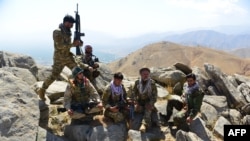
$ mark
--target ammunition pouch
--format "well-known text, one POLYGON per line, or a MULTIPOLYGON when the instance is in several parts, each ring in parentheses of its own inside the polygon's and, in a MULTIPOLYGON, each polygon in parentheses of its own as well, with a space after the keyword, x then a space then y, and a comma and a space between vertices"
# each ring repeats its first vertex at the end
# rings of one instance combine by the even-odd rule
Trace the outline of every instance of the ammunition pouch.
POLYGON ((141 93, 140 98, 142 101, 146 101, 149 100, 149 96, 146 94, 142 94, 141 93))

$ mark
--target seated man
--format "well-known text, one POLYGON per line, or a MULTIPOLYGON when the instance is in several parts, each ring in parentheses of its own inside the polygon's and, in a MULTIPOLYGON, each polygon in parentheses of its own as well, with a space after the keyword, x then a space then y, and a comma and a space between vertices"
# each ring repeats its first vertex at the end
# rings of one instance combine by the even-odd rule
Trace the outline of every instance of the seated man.
POLYGON ((92 116, 101 112, 103 107, 99 96, 97 92, 94 87, 89 81, 83 74, 83 70, 79 67, 75 67, 72 69, 72 73, 73 79, 70 79, 64 95, 64 106, 72 119, 83 119, 88 115, 92 116))
POLYGON ((103 104, 105 109, 104 114, 105 117, 109 117, 110 118, 116 123, 122 122, 127 119, 128 114, 127 101, 127 94, 124 87, 122 83, 123 77, 122 73, 118 72, 116 74, 115 72, 113 79, 110 84, 107 85, 104 91, 102 98, 103 104))
POLYGON ((171 99, 169 99, 166 110, 167 110, 167 115, 164 115, 160 113, 160 116, 165 118, 167 122, 169 120, 173 112, 173 108, 175 108, 180 111, 173 117, 174 121, 174 125, 176 125, 178 129, 181 129, 185 131, 189 131, 189 127, 188 124, 192 122, 193 118, 196 117, 197 113, 201 111, 200 110, 202 103, 204 95, 203 91, 200 88, 197 82, 196 83, 196 78, 195 74, 191 73, 186 76, 186 82, 183 87, 183 91, 182 100, 173 98, 171 99))
POLYGON ((155 111, 156 114, 157 110, 154 104, 156 103, 157 99, 157 93, 158 93, 155 81, 154 80, 150 78, 150 69, 148 68, 141 68, 139 71, 140 77, 139 79, 135 81, 135 86, 134 84, 133 90, 134 96, 133 96, 136 103, 135 107, 135 111, 143 114, 143 117, 140 129, 139 130, 143 132, 144 132, 152 127, 153 123, 157 126, 159 126, 158 116, 157 119, 151 118, 154 116, 152 116, 155 111))
POLYGON ((86 45, 85 48, 85 54, 84 58, 82 58, 83 63, 87 64, 88 65, 88 69, 85 70, 87 71, 84 71, 85 76, 93 83, 94 79, 99 76, 100 72, 96 69, 99 68, 99 63, 98 65, 99 59, 94 55, 93 54, 93 49, 91 45, 86 45))

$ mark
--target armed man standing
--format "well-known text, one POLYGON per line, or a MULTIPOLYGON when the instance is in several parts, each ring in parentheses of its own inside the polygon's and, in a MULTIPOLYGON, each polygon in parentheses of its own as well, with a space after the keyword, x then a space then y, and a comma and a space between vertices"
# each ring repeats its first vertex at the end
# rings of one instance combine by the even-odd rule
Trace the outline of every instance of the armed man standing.
POLYGON ((48 87, 58 78, 61 72, 65 65, 71 69, 77 65, 74 59, 74 54, 70 52, 71 47, 82 46, 83 44, 84 43, 80 40, 74 40, 72 44, 71 35, 72 37, 71 28, 72 28, 74 23, 75 23, 75 19, 71 16, 70 15, 66 15, 63 19, 63 23, 60 24, 58 29, 57 29, 53 31, 54 51, 53 62, 52 69, 52 73, 44 82, 41 88, 38 89, 37 92, 41 100, 46 100, 45 97, 45 92, 48 87))

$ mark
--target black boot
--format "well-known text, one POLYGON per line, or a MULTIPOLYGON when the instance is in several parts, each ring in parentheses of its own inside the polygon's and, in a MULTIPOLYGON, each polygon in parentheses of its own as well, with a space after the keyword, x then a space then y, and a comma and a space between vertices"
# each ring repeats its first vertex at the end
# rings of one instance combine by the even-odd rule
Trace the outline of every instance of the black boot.
POLYGON ((161 118, 162 118, 167 122, 168 122, 171 116, 171 114, 169 114, 165 115, 160 112, 159 114, 161 118))
POLYGON ((159 114, 160 116, 161 122, 163 119, 163 124, 166 125, 168 125, 168 122, 171 116, 172 115, 166 114, 168 115, 165 115, 160 112, 159 114))

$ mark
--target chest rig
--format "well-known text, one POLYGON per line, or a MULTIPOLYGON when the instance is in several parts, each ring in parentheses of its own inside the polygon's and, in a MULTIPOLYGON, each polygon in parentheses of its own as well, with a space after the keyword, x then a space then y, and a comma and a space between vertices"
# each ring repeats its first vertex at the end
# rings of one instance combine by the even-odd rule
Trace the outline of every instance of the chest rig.
POLYGON ((90 95, 87 88, 88 84, 87 79, 86 81, 86 77, 84 77, 82 82, 81 83, 73 81, 72 79, 70 82, 71 86, 72 100, 73 103, 87 103, 89 101, 90 95))

